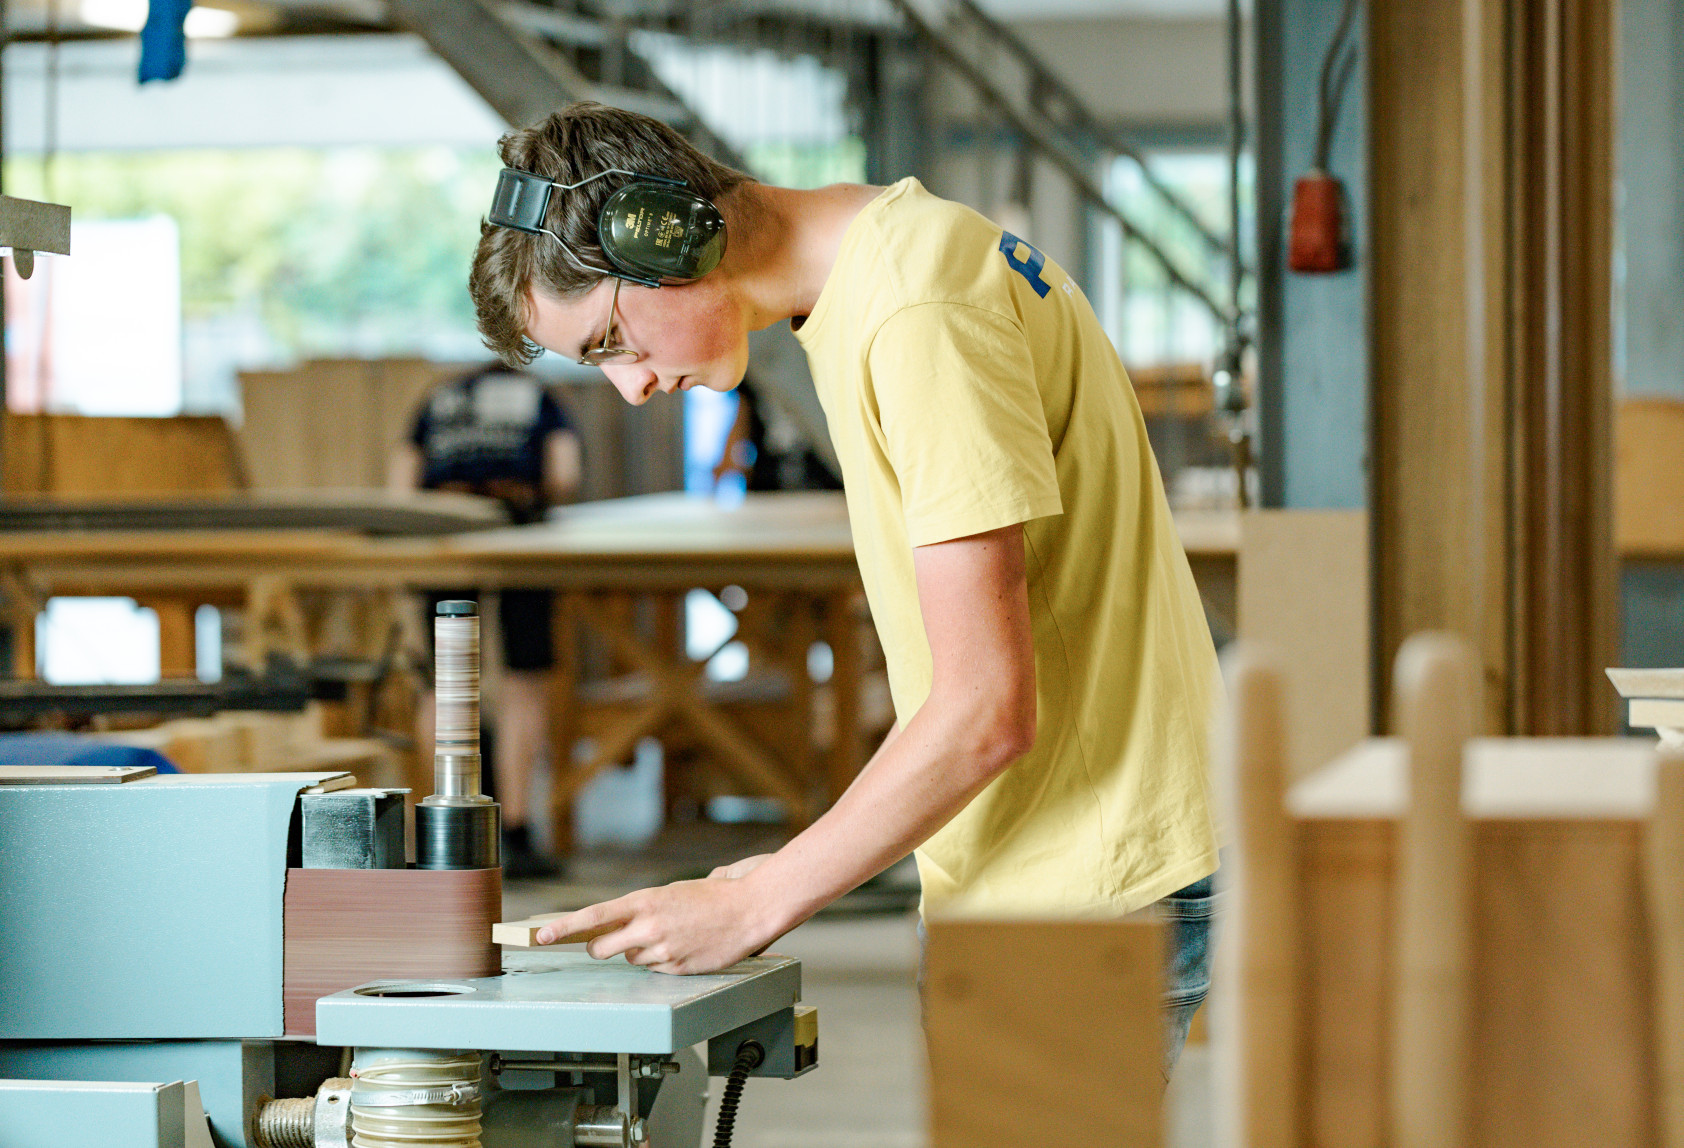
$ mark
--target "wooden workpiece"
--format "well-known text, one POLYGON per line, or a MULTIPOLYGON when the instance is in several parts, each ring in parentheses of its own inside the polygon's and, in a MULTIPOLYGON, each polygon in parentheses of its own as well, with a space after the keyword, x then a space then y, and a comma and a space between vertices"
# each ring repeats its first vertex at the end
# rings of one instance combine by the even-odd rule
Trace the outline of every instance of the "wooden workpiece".
POLYGON ((1370 541, 1367 514, 1359 510, 1270 510, 1250 511, 1238 516, 1239 554, 1236 571, 1238 637, 1245 645, 1266 649, 1279 665, 1292 671, 1282 679, 1287 779, 1292 782, 1323 766, 1372 732, 1370 541))
MULTIPOLYGON (((536 936, 543 926, 570 914, 561 912, 539 915, 516 921, 495 923, 491 930, 492 943, 513 947, 540 947, 536 936)), ((618 924, 601 928, 570 934, 551 943, 557 945, 583 943, 614 931, 618 924)))
POLYGON ((0 765, 0 785, 81 784, 116 784, 153 776, 158 772, 154 766, 61 766, 39 765, 0 765))
POLYGON ((1684 555, 1684 504, 1676 495, 1684 486, 1684 400, 1646 396, 1620 398, 1615 408, 1614 527, 1618 548, 1627 557, 1671 559, 1684 555))
POLYGON ((1607 670, 1608 676, 1627 703, 1627 724, 1635 729, 1654 729, 1664 745, 1673 750, 1684 749, 1684 669, 1616 669, 1607 670))
POLYGON ((1645 839, 1644 869, 1646 894, 1652 910, 1655 982, 1656 1096, 1657 1143, 1663 1148, 1684 1148, 1684 756, 1664 749, 1657 767, 1654 810, 1645 839))

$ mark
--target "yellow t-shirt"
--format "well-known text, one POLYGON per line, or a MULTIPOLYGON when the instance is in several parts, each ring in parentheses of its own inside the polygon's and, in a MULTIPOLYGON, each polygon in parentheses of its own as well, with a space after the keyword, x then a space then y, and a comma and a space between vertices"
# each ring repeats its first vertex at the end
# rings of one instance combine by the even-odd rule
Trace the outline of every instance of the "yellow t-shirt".
POLYGON ((1209 802, 1207 724, 1219 687, 1214 650, 1190 569, 1175 530, 1131 383, 1086 298, 1060 267, 968 208, 937 198, 908 178, 879 195, 851 222, 821 296, 796 334, 806 350, 841 466, 861 574, 885 653, 894 707, 904 725, 928 698, 933 669, 916 590, 912 548, 1024 523, 1039 718, 1035 745, 917 851, 926 908, 957 914, 1127 913, 1214 872, 1217 854, 1209 802))

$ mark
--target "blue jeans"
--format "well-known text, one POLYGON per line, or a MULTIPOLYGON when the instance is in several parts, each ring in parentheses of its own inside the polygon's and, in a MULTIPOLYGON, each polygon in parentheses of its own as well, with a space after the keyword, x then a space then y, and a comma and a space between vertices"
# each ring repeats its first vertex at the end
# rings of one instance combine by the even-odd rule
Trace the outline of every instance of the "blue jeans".
POLYGON ((1157 902, 1158 913, 1165 926, 1165 986, 1163 1005, 1165 1029, 1164 1074, 1167 1081, 1184 1046, 1192 1019, 1208 993, 1211 973, 1211 932, 1214 907, 1213 877, 1206 877, 1157 902))

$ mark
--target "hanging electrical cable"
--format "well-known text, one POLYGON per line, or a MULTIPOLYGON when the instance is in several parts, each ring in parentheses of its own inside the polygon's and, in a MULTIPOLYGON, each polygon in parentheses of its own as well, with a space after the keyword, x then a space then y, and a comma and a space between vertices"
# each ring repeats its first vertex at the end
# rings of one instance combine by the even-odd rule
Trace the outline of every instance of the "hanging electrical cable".
POLYGON ((1242 100, 1243 28, 1239 0, 1229 0, 1227 12, 1228 94, 1229 307, 1223 321, 1223 343, 1212 372, 1213 403, 1219 419, 1225 425, 1236 483, 1236 502, 1242 510, 1251 505, 1248 480, 1252 465, 1251 440, 1247 415, 1249 400, 1244 383, 1244 362, 1250 334, 1245 329, 1241 297, 1243 279, 1240 167, 1245 137, 1244 109, 1242 100))
POLYGON ((742 1093, 749 1075, 764 1060, 764 1051, 761 1045, 753 1041, 747 1041, 740 1047, 733 1067, 722 1093, 718 1115, 716 1121, 713 1148, 731 1148, 735 1120, 742 1093))

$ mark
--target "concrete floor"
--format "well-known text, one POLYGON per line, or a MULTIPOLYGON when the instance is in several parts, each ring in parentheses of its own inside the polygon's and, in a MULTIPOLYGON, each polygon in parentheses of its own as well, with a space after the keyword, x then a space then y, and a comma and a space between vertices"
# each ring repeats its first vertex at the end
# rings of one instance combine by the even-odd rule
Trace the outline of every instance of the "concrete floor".
MULTIPOLYGON (((918 943, 903 877, 883 889, 856 894, 846 912, 824 913, 779 941, 773 950, 803 961, 803 1000, 820 1008, 820 1068, 796 1081, 751 1080, 746 1087, 736 1126, 734 1148, 925 1148, 925 1067, 916 984, 918 943)), ((508 919, 587 904, 638 887, 703 873, 714 865, 778 845, 766 830, 708 826, 663 836, 651 848, 632 852, 602 851, 577 855, 569 865, 568 880, 507 883, 504 914, 508 919)), ((1192 1045, 1185 1053, 1167 1097, 1168 1148, 1208 1148, 1212 1143, 1208 1050, 1192 1045)), ((716 1080, 706 1126, 711 1134, 721 1081, 716 1080)))

